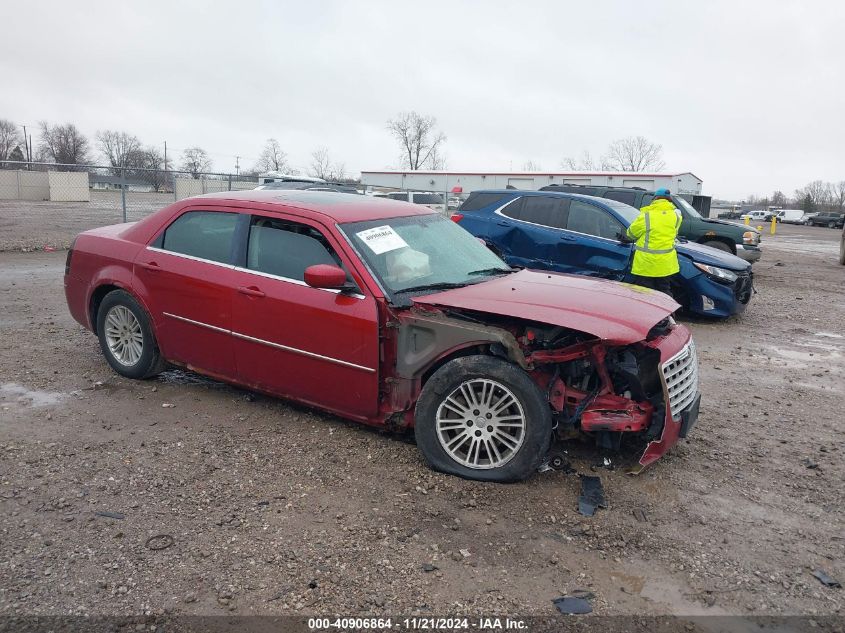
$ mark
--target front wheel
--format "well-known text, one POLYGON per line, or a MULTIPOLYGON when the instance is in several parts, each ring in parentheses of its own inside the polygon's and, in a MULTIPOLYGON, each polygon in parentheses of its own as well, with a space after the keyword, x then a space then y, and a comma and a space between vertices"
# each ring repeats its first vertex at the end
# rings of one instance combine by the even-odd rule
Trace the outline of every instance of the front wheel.
POLYGON ((110 365, 116 372, 125 377, 138 379, 150 377, 161 372, 165 366, 154 337, 150 321, 145 311, 133 296, 122 290, 111 291, 102 301, 97 312, 97 331, 102 352, 110 365))
POLYGON ((415 416, 415 432, 417 444, 428 462, 434 469, 469 479, 502 482, 523 480, 536 471, 549 448, 552 429, 551 411, 546 398, 525 372, 516 366, 500 359, 487 356, 467 356, 449 361, 436 371, 426 383, 417 402, 415 416))
POLYGON ((829 227, 827 228, 836 228, 836 222, 829 222, 827 226, 829 227))

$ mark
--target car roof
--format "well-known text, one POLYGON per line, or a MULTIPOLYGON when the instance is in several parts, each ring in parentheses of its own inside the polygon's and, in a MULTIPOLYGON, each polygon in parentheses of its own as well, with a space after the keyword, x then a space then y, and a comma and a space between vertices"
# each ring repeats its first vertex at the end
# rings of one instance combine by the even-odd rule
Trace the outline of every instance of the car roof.
POLYGON ((434 213, 426 207, 405 202, 349 193, 288 189, 262 190, 230 191, 197 196, 189 200, 217 200, 241 207, 249 207, 254 205, 262 211, 271 211, 285 212, 293 208, 311 214, 318 214, 324 216, 337 223, 353 222, 419 215, 429 215, 434 213))
POLYGON ((490 189, 488 190, 475 190, 472 193, 525 195, 525 194, 532 195, 546 196, 550 195, 560 197, 582 199, 589 201, 598 202, 608 207, 608 199, 596 196, 592 196, 570 192, 545 190, 546 191, 532 190, 504 189, 490 189))

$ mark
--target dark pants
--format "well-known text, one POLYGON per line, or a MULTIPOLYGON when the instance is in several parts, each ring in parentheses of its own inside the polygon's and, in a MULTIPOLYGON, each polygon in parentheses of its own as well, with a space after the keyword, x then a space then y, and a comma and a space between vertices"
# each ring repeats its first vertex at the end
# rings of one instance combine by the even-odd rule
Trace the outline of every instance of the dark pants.
POLYGON ((633 282, 634 284, 649 288, 662 292, 672 297, 671 282, 673 276, 657 277, 649 277, 637 275, 633 275, 633 282))

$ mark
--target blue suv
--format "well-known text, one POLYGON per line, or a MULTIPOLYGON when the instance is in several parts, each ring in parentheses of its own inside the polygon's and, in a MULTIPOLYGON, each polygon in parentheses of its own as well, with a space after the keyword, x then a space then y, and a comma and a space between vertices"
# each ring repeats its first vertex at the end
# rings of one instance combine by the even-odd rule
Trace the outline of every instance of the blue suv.
MULTIPOLYGON (((521 267, 592 276, 630 282, 630 266, 633 253, 633 245, 622 241, 628 227, 640 212, 631 206, 609 199, 562 192, 506 190, 474 191, 451 218, 472 234, 480 238, 509 264, 521 267)), ((673 295, 687 312, 710 317, 724 317, 743 312, 753 293, 751 264, 731 254, 683 240, 676 245, 681 272, 673 278, 673 295)))

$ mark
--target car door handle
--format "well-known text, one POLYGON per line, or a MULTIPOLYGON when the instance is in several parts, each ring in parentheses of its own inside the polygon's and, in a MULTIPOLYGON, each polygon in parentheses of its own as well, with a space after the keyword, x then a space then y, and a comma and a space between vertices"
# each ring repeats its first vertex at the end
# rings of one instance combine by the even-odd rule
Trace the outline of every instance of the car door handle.
POLYGON ((502 226, 511 226, 511 223, 506 221, 497 221, 497 225, 502 226))
POLYGON ((559 236, 561 241, 568 241, 570 242, 575 241, 576 238, 571 235, 563 234, 559 236))
POLYGON ((265 297, 266 295, 265 293, 255 286, 251 286, 249 287, 238 287, 237 289, 239 293, 244 294, 248 296, 259 297, 265 297))
POLYGON ((158 263, 154 261, 148 262, 143 262, 139 265, 146 270, 155 272, 161 270, 161 268, 158 263))

